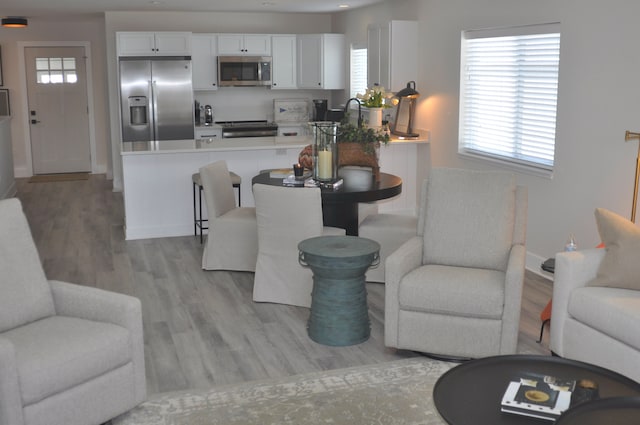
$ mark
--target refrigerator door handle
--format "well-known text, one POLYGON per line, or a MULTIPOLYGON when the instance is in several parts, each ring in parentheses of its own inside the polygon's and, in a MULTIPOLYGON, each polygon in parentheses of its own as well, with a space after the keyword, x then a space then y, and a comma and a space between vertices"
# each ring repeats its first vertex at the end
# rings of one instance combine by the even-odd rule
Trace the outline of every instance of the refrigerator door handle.
POLYGON ((158 134, 159 130, 158 125, 158 104, 157 99, 156 80, 152 80, 150 83, 150 89, 152 100, 151 105, 152 103, 153 124, 153 128, 152 141, 158 141, 158 134))

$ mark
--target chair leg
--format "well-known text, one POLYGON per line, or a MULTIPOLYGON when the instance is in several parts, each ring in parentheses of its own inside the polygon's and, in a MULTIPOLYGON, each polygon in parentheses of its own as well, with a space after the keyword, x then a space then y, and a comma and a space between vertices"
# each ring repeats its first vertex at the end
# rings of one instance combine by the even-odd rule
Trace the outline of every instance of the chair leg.
POLYGON ((202 221, 203 223, 202 214, 202 186, 199 186, 199 214, 200 242, 202 245, 203 241, 203 232, 202 221))
POLYGON ((197 226, 196 207, 196 183, 193 183, 193 209, 194 229, 194 236, 197 236, 197 226))
POLYGON ((543 337, 544 329, 546 324, 550 323, 550 319, 547 319, 542 322, 540 332, 539 339, 535 342, 540 343, 541 343, 543 337))

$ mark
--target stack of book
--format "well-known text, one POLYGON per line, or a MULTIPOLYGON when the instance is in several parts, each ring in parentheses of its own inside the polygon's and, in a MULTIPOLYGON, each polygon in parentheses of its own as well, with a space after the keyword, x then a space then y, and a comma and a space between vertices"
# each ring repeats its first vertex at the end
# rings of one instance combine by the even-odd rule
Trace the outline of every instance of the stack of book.
POLYGON ((538 374, 526 373, 509 383, 501 402, 501 411, 521 415, 554 421, 571 406, 571 397, 576 385, 576 380, 561 379, 551 376, 538 374))

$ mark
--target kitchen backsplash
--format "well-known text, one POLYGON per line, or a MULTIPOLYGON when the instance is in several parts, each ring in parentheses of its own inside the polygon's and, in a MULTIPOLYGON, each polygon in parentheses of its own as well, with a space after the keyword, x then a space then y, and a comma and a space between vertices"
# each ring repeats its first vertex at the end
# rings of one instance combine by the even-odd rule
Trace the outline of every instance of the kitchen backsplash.
MULTIPOLYGON (((200 106, 211 105, 213 109, 214 121, 262 120, 273 121, 274 117, 274 99, 306 99, 311 103, 312 99, 329 99, 330 107, 340 107, 344 101, 340 100, 338 105, 333 106, 329 90, 273 90, 263 87, 231 87, 229 88, 220 88, 215 91, 194 91, 194 99, 200 102, 200 106)), ((312 111, 311 104, 308 111, 312 111)))

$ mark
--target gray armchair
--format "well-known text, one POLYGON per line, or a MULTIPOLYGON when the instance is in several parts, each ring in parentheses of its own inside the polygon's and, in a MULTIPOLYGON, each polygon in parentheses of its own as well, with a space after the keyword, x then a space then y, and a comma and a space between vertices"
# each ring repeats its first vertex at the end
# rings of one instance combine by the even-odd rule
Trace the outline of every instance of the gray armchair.
POLYGON ((0 200, 0 425, 82 425, 101 424, 130 409, 145 399, 146 393, 141 308, 139 300, 129 296, 57 281, 47 281, 25 216, 18 199, 0 200))
POLYGON ((516 186, 514 176, 504 173, 435 168, 431 171, 422 201, 424 216, 418 223, 418 235, 410 239, 387 258, 385 276, 385 344, 390 347, 413 350, 442 356, 472 358, 501 354, 516 353, 525 261, 525 243, 527 196, 525 188, 516 186))

